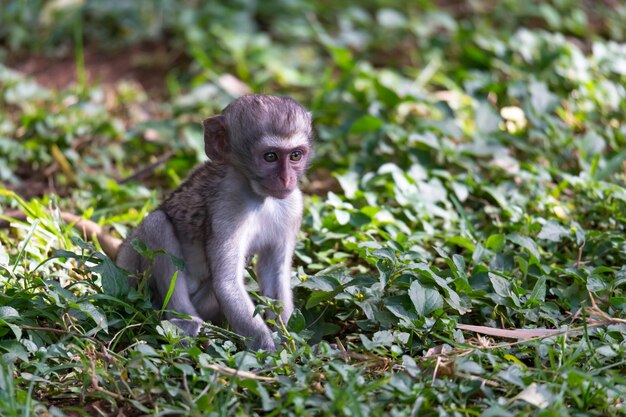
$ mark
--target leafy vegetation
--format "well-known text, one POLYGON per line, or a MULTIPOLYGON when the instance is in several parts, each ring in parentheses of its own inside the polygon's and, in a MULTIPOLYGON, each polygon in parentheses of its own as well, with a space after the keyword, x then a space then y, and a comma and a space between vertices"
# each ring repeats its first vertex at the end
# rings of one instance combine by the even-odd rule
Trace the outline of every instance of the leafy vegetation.
POLYGON ((626 123, 626 8, 618 2, 563 0, 520 2, 367 1, 358 6, 345 1, 204 2, 165 0, 157 2, 8 1, 0 4, 0 42, 6 65, 0 65, 0 219, 9 220, 17 208, 28 215, 0 233, 0 416, 154 415, 486 415, 623 415, 626 408, 626 123), (200 119, 221 110, 234 96, 246 91, 288 94, 312 110, 317 132, 316 157, 305 184, 306 213, 296 253, 293 283, 298 311, 282 332, 289 342, 275 355, 244 351, 240 339, 226 329, 210 326, 207 336, 189 341, 152 309, 143 288, 128 288, 125 277, 101 251, 60 219, 59 210, 75 211, 123 236, 204 158, 200 119), (149 92, 135 80, 106 83, 88 79, 88 54, 120 53, 158 43, 166 48, 161 55, 131 55, 148 74, 153 60, 163 59, 169 67, 159 92, 149 92), (29 56, 51 56, 70 53, 76 82, 64 88, 48 88, 9 67, 29 56), (515 332, 488 334, 485 327, 515 332))

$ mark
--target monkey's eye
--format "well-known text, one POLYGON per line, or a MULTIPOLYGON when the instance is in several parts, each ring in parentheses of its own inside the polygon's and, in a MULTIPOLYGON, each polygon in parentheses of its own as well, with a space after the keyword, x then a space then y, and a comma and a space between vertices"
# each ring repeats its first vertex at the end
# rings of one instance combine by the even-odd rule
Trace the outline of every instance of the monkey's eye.
POLYGON ((294 161, 298 161, 301 160, 303 155, 301 151, 293 151, 290 155, 290 160, 294 161))
POLYGON ((278 157, 276 153, 274 152, 268 152, 264 154, 263 157, 266 162, 273 162, 277 161, 278 157))

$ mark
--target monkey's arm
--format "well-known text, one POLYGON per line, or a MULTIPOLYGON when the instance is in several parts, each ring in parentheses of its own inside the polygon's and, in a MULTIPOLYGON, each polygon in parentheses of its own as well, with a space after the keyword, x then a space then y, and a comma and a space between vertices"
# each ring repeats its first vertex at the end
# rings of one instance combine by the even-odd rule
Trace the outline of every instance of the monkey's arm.
POLYGON ((248 344, 249 348, 256 350, 262 349, 272 352, 276 350, 271 332, 260 315, 253 316, 255 307, 244 285, 243 273, 245 264, 245 253, 241 248, 241 241, 237 239, 237 234, 233 233, 227 241, 214 240, 207 249, 207 254, 210 262, 213 290, 227 320, 235 332, 241 335, 252 339, 248 344))
POLYGON ((283 322, 287 324, 294 308, 290 283, 291 275, 291 268, 293 249, 295 241, 285 241, 268 248, 260 252, 256 266, 256 271, 261 289, 263 295, 282 302, 283 309, 280 315, 283 322))

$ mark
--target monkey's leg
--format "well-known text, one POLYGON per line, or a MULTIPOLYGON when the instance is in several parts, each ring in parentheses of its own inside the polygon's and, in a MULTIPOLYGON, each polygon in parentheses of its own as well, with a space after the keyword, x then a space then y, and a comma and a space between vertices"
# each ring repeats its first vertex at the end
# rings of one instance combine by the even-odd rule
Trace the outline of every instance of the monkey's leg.
POLYGON ((213 290, 227 320, 236 333, 252 339, 248 344, 249 349, 257 350, 262 349, 273 352, 276 348, 270 331, 260 315, 254 315, 255 307, 244 285, 243 273, 245 260, 243 254, 239 256, 223 256, 222 251, 233 254, 237 251, 228 248, 233 246, 226 241, 223 245, 212 245, 208 250, 208 254, 214 254, 210 257, 213 282, 213 290))
MULTIPOLYGON (((167 253, 179 258, 184 259, 181 247, 172 225, 163 211, 157 210, 146 217, 133 234, 131 238, 143 241, 150 250, 163 250, 167 253)), ((197 336, 201 327, 204 322, 199 316, 190 298, 188 286, 189 277, 186 269, 178 272, 177 279, 166 309, 191 316, 191 319, 172 318, 169 320, 179 327, 187 334, 191 336, 197 336)), ((152 298, 155 309, 163 308, 162 304, 165 299, 170 287, 172 279, 177 270, 169 256, 164 254, 157 254, 150 270, 151 274, 150 281, 153 292, 152 298)), ((118 266, 129 268, 130 272, 143 272, 135 270, 137 262, 132 261, 133 256, 129 254, 129 250, 138 257, 139 256, 130 245, 124 244, 118 256, 118 266)))
POLYGON ((283 322, 287 323, 294 309, 292 293, 290 282, 291 276, 291 264, 292 252, 291 247, 281 246, 277 246, 265 250, 259 253, 256 270, 262 294, 273 299, 278 300, 282 303, 283 309, 280 315, 283 322))

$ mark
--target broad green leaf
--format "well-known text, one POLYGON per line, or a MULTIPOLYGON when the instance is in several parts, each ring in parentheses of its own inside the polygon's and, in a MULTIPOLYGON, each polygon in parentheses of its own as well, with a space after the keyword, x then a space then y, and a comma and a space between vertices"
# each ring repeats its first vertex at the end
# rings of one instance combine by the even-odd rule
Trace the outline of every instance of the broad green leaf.
POLYGON ((8 322, 1 318, 0 319, 0 330, 3 326, 7 326, 12 331, 14 335, 16 340, 21 340, 22 336, 22 330, 18 325, 11 323, 8 322))
POLYGON ((402 362, 405 369, 407 373, 411 376, 415 378, 416 377, 421 373, 421 370, 417 365, 416 361, 411 357, 407 355, 403 355, 402 358, 403 362, 402 362))
POLYGON ((517 399, 522 400, 540 409, 545 409, 552 403, 554 399, 554 395, 550 391, 547 385, 542 384, 540 385, 534 382, 533 382, 515 397, 517 399))
POLYGON ((505 236, 501 234, 491 234, 485 243, 485 247, 492 250, 496 252, 501 252, 505 248, 505 244, 506 240, 505 236))
POLYGON ((129 277, 106 256, 101 256, 99 264, 91 268, 92 271, 100 275, 102 280, 102 285, 105 293, 115 297, 122 298, 128 294, 129 288, 129 277))
POLYGON ((352 125, 350 129, 351 133, 359 134, 377 131, 378 130, 383 127, 384 124, 382 120, 371 115, 364 115, 355 121, 352 125))
POLYGON ((491 133, 499 130, 499 125, 501 121, 501 118, 497 112, 486 102, 481 102, 478 106, 476 113, 476 126, 478 131, 484 133, 491 133))
POLYGON ((306 327, 306 322, 305 318, 302 314, 299 309, 295 309, 290 318, 287 326, 289 331, 292 331, 297 333, 303 331, 306 327))
POLYGON ((539 261, 541 259, 537 244, 534 240, 527 236, 523 236, 517 233, 507 235, 507 239, 516 244, 526 249, 533 256, 535 261, 539 261))
POLYGON ((623 265, 619 270, 615 272, 615 280, 613 284, 613 288, 615 288, 625 283, 626 283, 626 265, 623 265))
POLYGON ((308 276, 307 279, 300 284, 303 287, 315 290, 328 291, 332 291, 341 288, 341 283, 336 277, 329 275, 314 275, 312 276, 308 276))
POLYGON ((595 351, 599 354, 605 357, 609 357, 610 358, 615 357, 619 354, 609 345, 605 345, 600 347, 595 351))
POLYGON ((19 318, 20 316, 19 312, 14 308, 10 306, 0 306, 0 319, 11 318, 19 318))
POLYGON ((349 49, 336 46, 327 45, 329 51, 333 57, 336 64, 343 69, 347 70, 354 66, 354 59, 352 54, 349 49))
POLYGON ((340 291, 338 288, 337 290, 328 292, 322 291, 318 291, 311 294, 308 299, 305 306, 308 310, 309 309, 323 302, 333 299, 340 291))
POLYGON ((103 329, 105 333, 108 333, 108 322, 104 314, 95 306, 89 302, 83 302, 76 305, 76 309, 77 308, 91 318, 92 318, 96 325, 103 329))
POLYGON ((473 252, 475 248, 475 245, 468 239, 462 236, 454 236, 447 238, 446 239, 446 243, 453 244, 460 246, 470 251, 471 252, 473 252))
POLYGON ((540 115, 551 112, 558 103, 558 97, 551 93, 547 87, 546 83, 542 82, 534 82, 530 84, 529 89, 531 97, 531 104, 536 113, 536 114, 540 115))
POLYGON ((441 288, 445 290, 446 294, 445 300, 449 305, 460 313, 460 314, 464 314, 470 310, 465 305, 465 304, 461 299, 457 292, 452 289, 448 284, 445 279, 441 277, 430 269, 426 264, 422 263, 418 263, 413 266, 414 270, 419 272, 425 276, 430 278, 441 288))
POLYGON ((555 242, 560 242, 564 236, 570 236, 570 231, 565 228, 556 222, 551 220, 543 225, 541 232, 536 236, 540 239, 543 239, 555 242))
POLYGON ((594 292, 602 291, 608 288, 608 287, 607 283, 603 280, 601 276, 593 274, 588 277, 586 287, 589 291, 594 292))
POLYGON ((485 371, 481 365, 471 360, 459 360, 456 364, 458 372, 464 372, 469 374, 480 375, 485 373, 485 371))
POLYGON ((335 214, 337 221, 340 225, 345 225, 349 223, 350 221, 350 213, 344 210, 339 209, 335 209, 335 214))
POLYGON ((395 339, 392 332, 388 330, 381 330, 383 331, 378 331, 374 333, 372 341, 377 345, 380 346, 390 346, 394 343, 395 339))
POLYGON ((335 175, 338 181, 344 192, 344 195, 349 199, 353 198, 359 188, 359 178, 358 174, 354 171, 349 171, 342 175, 335 175))
POLYGON ((419 316, 426 316, 435 311, 443 308, 443 299, 439 293, 439 292, 434 289, 422 286, 418 280, 412 282, 408 292, 415 309, 419 316))
POLYGON ((496 274, 489 272, 489 278, 495 293, 502 297, 507 298, 512 298, 513 294, 511 288, 511 283, 505 278, 496 274))
POLYGON ((452 260, 457 273, 459 277, 464 278, 462 279, 467 280, 466 268, 465 259, 461 256, 457 254, 452 255, 452 260))
POLYGON ((477 244, 474 251, 472 255, 472 261, 474 265, 478 265, 483 259, 486 254, 486 251, 483 245, 479 243, 480 244, 477 244))

